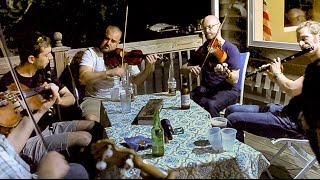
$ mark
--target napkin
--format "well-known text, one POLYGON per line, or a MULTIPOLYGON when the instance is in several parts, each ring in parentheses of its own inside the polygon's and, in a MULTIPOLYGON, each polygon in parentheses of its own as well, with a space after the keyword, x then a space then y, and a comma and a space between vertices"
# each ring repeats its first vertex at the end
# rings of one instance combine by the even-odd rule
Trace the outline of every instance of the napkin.
POLYGON ((128 138, 124 138, 125 141, 128 146, 132 149, 136 151, 143 150, 148 148, 151 147, 152 143, 151 145, 151 139, 149 138, 147 138, 143 136, 138 135, 140 136, 137 136, 128 138))

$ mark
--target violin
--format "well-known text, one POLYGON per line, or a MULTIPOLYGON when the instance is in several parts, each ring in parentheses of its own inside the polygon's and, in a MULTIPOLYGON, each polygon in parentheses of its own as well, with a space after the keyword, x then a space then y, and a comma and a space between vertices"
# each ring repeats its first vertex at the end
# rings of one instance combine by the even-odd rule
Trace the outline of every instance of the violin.
POLYGON ((196 59, 198 59, 202 61, 200 64, 201 64, 201 68, 203 67, 206 62, 206 60, 212 61, 211 58, 211 57, 215 57, 216 60, 217 58, 218 63, 222 64, 223 63, 225 62, 227 58, 227 54, 222 48, 221 42, 219 40, 215 39, 216 40, 209 40, 204 44, 208 44, 202 46, 196 51, 194 55, 195 55, 196 59))
POLYGON ((161 178, 163 179, 167 177, 168 173, 151 164, 146 161, 140 156, 132 149, 121 147, 117 147, 113 141, 109 139, 102 139, 91 145, 91 152, 93 155, 95 160, 97 160, 96 168, 99 170, 103 170, 115 166, 121 168, 121 176, 125 176, 125 171, 135 167, 157 179, 161 178))
POLYGON ((214 40, 211 40, 208 46, 207 45, 208 51, 209 51, 211 55, 215 56, 217 60, 218 60, 220 64, 221 63, 225 62, 225 61, 227 58, 227 54, 223 49, 222 51, 222 46, 221 42, 217 39, 214 40))
MULTIPOLYGON (((105 65, 109 68, 112 69, 122 65, 122 62, 123 49, 119 48, 116 48, 113 52, 109 53, 105 53, 104 56, 105 65)), ((124 52, 124 61, 123 63, 127 63, 129 65, 137 65, 141 64, 142 60, 146 58, 147 55, 143 54, 141 50, 132 50, 129 52, 124 52)), ((165 57, 161 54, 159 54, 159 59, 164 62, 168 60, 169 59, 165 57)))
MULTIPOLYGON (((10 133, 11 129, 17 126, 24 116, 29 115, 25 112, 25 108, 23 104, 21 104, 21 99, 20 95, 17 91, 17 87, 15 83, 10 84, 12 85, 7 86, 8 90, 4 92, 0 92, 0 133, 6 135, 10 133)), ((23 94, 26 99, 27 104, 31 111, 35 111, 41 108, 43 100, 47 98, 51 95, 51 90, 45 90, 42 88, 34 88, 30 89, 26 86, 21 84, 21 87, 23 91, 23 94)))
MULTIPOLYGON (((216 57, 216 58, 220 64, 223 64, 227 58, 227 54, 223 49, 222 51, 222 46, 221 42, 217 39, 216 38, 213 40, 211 40, 208 46, 208 49, 209 53, 216 57)), ((225 74, 222 75, 229 77, 231 70, 227 67, 223 65, 222 66, 224 70, 225 68, 225 74)))

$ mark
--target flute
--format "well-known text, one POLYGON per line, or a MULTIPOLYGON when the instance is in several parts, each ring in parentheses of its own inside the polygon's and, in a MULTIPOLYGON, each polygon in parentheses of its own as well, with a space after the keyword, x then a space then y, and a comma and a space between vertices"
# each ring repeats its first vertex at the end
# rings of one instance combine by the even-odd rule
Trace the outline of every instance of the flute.
MULTIPOLYGON (((309 52, 313 50, 315 48, 312 46, 310 46, 306 48, 293 55, 292 55, 281 60, 281 63, 283 63, 296 58, 309 52)), ((250 77, 258 73, 266 70, 270 68, 271 64, 269 63, 267 64, 265 64, 261 66, 256 70, 246 75, 246 78, 250 77)))

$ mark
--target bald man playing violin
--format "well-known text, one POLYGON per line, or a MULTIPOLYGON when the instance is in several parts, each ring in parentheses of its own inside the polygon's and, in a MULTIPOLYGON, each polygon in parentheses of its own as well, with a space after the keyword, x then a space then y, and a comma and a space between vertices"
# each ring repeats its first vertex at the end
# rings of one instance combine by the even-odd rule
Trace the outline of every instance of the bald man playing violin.
POLYGON ((192 90, 190 97, 197 103, 208 111, 212 117, 216 117, 220 116, 220 111, 224 109, 228 106, 237 102, 240 90, 240 88, 236 86, 239 77, 240 63, 240 54, 238 48, 230 42, 222 38, 219 29, 221 24, 218 18, 212 15, 208 15, 203 19, 202 24, 203 30, 207 41, 200 47, 196 51, 186 64, 181 67, 180 71, 183 75, 188 76, 190 72, 194 77, 201 74, 202 78, 201 85, 192 90), (219 52, 219 54, 214 52, 219 52), (206 60, 207 53, 208 55, 206 60))
MULTIPOLYGON (((111 93, 107 90, 113 87, 114 81, 118 79, 125 76, 126 69, 127 67, 131 78, 128 80, 134 84, 139 85, 145 81, 153 70, 153 66, 157 60, 158 56, 154 54, 146 56, 146 67, 141 73, 137 65, 125 65, 124 67, 120 66, 114 68, 110 68, 106 67, 105 63, 104 56, 108 56, 108 53, 115 51, 119 43, 122 36, 122 31, 118 27, 114 26, 108 26, 98 47, 88 49, 85 52, 80 63, 79 76, 80 84, 85 85, 86 93, 86 97, 95 97, 101 92, 110 94, 111 93)), ((83 117, 88 120, 92 120, 100 122, 100 101, 96 99, 92 98, 84 98, 84 100, 80 105, 83 112, 83 117)))

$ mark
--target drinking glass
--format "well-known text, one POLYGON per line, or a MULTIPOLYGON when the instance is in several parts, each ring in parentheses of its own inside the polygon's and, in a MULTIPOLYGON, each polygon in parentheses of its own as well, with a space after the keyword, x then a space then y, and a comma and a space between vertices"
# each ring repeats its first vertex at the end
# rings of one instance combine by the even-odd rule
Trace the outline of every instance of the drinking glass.
POLYGON ((123 92, 120 94, 121 104, 122 113, 130 113, 131 111, 131 94, 129 93, 123 92))
POLYGON ((222 142, 223 150, 228 151, 233 151, 233 149, 235 142, 237 130, 233 128, 225 128, 221 130, 222 142))
POLYGON ((222 150, 222 144, 221 129, 218 127, 213 127, 208 129, 208 139, 211 145, 214 150, 218 151, 222 150))

